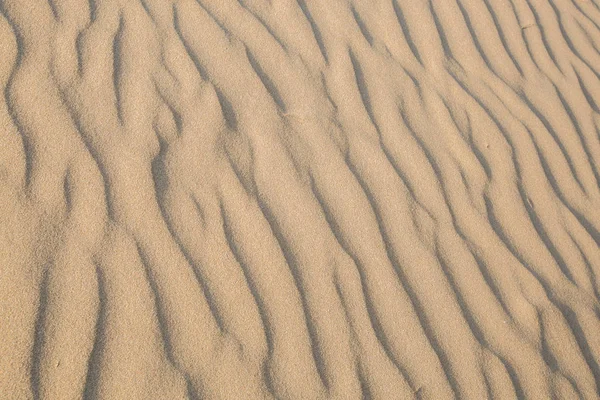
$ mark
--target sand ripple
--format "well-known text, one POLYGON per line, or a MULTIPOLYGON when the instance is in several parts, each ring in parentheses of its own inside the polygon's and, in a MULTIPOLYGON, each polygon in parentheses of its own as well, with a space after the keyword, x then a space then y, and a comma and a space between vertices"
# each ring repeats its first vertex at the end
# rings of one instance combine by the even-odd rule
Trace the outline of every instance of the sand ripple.
POLYGON ((0 187, 0 399, 452 399, 598 399, 600 388, 600 2, 587 0, 0 0, 0 187))

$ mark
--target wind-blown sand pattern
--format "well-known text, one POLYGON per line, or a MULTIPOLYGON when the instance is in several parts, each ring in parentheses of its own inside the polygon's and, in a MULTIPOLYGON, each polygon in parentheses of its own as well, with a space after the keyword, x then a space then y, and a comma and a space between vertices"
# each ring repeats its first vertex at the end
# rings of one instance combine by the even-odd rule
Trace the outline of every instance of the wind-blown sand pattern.
POLYGON ((0 180, 0 399, 548 399, 599 398, 600 375, 600 0, 0 0, 0 180))

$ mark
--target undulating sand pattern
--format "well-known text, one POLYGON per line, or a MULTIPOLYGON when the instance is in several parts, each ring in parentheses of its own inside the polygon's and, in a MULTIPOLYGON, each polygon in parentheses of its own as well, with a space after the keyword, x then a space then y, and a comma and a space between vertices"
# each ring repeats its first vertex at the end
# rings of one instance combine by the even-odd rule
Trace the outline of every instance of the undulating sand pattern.
POLYGON ((17 399, 599 399, 600 375, 600 0, 0 0, 0 180, 0 399, 17 399))

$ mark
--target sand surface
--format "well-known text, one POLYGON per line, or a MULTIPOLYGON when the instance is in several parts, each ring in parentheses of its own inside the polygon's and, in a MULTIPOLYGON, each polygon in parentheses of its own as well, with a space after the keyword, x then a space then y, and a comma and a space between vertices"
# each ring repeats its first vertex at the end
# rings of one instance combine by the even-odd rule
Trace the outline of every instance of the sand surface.
POLYGON ((599 399, 600 379, 600 0, 0 0, 0 369, 0 399, 500 399, 599 399))

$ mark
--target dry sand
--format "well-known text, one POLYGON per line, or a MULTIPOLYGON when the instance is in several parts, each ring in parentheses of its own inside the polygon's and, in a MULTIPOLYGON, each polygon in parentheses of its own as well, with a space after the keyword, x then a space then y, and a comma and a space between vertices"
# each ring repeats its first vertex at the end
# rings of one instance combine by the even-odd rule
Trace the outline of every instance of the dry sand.
POLYGON ((0 399, 34 399, 572 399, 600 398, 600 0, 0 0, 0 313, 0 399))

